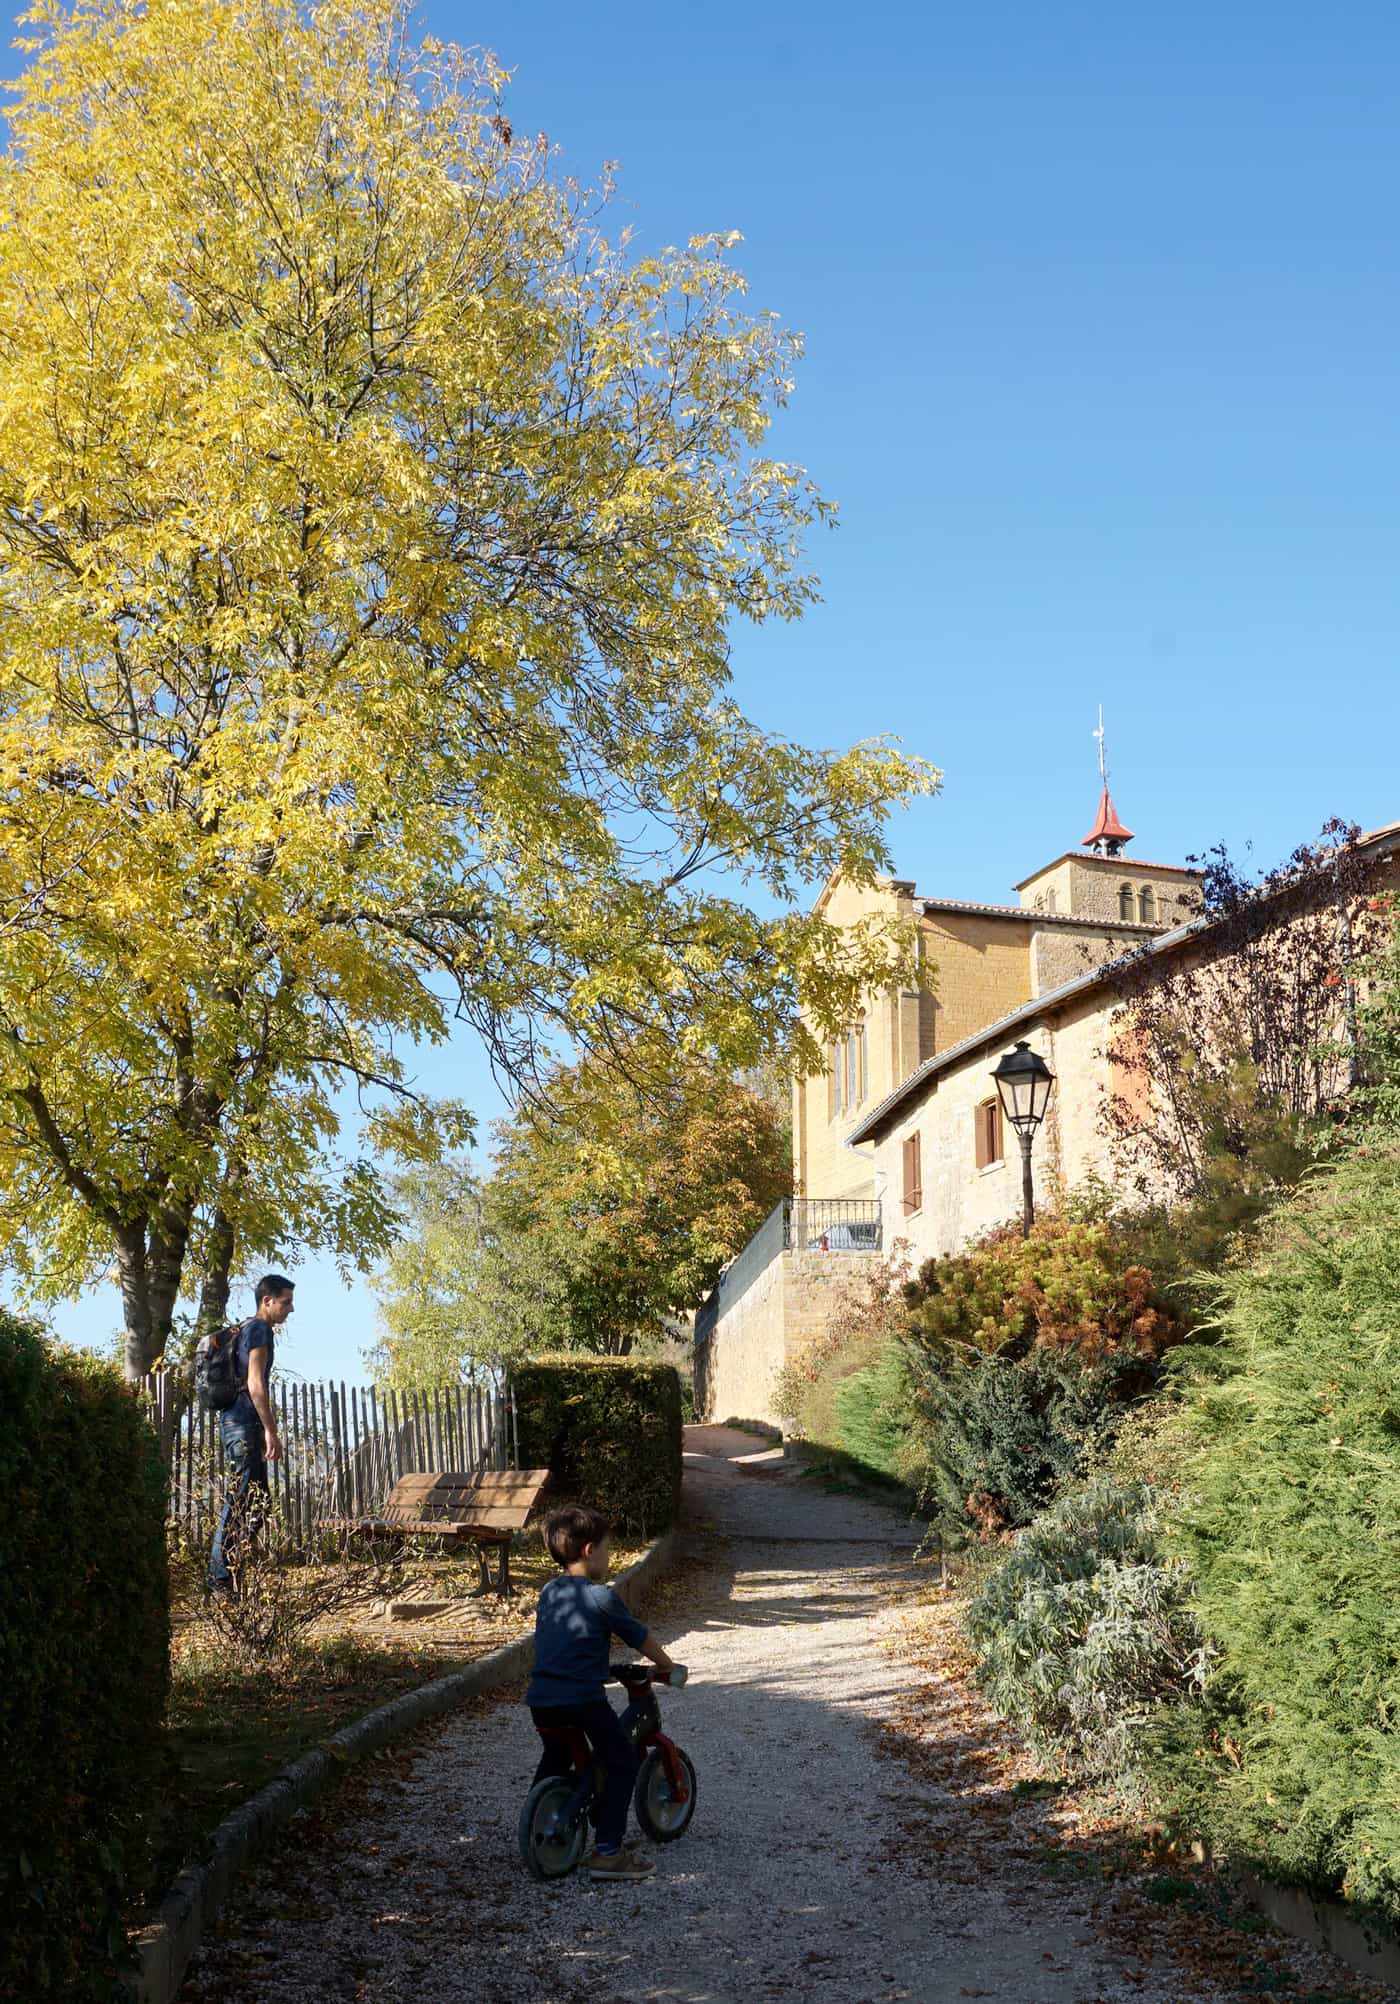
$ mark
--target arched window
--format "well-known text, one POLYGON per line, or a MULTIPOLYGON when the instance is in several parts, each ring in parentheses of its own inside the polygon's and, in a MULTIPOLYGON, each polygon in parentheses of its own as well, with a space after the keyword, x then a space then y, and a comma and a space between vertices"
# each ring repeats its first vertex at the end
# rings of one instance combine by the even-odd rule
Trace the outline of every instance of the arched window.
POLYGON ((1154 923, 1156 918, 1154 895, 1151 885, 1145 885, 1140 888, 1138 896, 1138 915, 1141 923, 1154 923))
POLYGON ((863 1012, 858 1018, 854 1033, 855 1047, 855 1062, 856 1104, 863 1104, 867 1096, 868 1076, 868 1052, 866 1019, 863 1012))
POLYGON ((1134 894, 1131 884, 1123 884, 1120 888, 1119 894, 1120 920, 1132 922, 1134 918, 1134 894))
POLYGON ((829 1118, 835 1118, 843 1109, 843 1086, 844 1040, 831 1044, 829 1052, 829 1118))

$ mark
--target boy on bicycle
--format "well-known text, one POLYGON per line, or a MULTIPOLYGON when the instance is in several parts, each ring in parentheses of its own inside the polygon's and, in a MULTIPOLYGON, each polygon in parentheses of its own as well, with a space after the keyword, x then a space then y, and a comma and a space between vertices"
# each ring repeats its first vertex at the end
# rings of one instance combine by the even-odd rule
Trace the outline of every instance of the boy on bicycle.
MULTIPOLYGON (((562 1570, 541 1592, 537 1609, 534 1670, 525 1697, 539 1729, 581 1729, 607 1775, 598 1817, 595 1848, 587 1862, 590 1878, 628 1882, 645 1879, 655 1870, 651 1861, 622 1849, 629 1805, 638 1770, 638 1757, 604 1691, 612 1635, 665 1672, 673 1668, 672 1659, 606 1582, 610 1562, 609 1525, 597 1511, 570 1506, 550 1513, 544 1527, 546 1546, 562 1570)), ((534 1781, 572 1772, 567 1744, 558 1738, 546 1738, 534 1781)))

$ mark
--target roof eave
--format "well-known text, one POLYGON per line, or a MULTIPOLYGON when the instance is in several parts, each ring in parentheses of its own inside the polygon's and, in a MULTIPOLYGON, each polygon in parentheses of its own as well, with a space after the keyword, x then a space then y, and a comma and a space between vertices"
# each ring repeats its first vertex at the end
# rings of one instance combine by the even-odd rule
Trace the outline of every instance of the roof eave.
MULTIPOLYGON (((844 1141, 849 1148, 876 1139, 892 1121, 901 1106, 931 1080, 990 1043, 1004 1040, 1011 1031, 1106 982, 1111 960, 1020 1006, 1017 1010, 927 1060, 871 1111, 844 1141)), ((1172 950, 1186 939, 1209 930, 1218 919, 1201 913, 1171 931, 1157 936, 1139 950, 1154 955, 1172 950)), ((1379 849, 1387 842, 1400 844, 1400 822, 1387 824, 1358 839, 1357 850, 1379 849)))

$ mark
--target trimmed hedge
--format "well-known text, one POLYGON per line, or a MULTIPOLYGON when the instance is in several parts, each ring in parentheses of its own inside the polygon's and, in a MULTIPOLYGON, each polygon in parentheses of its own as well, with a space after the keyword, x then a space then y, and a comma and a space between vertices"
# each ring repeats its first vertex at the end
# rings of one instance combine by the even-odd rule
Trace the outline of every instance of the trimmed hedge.
POLYGON ((673 1366, 622 1358, 566 1353, 533 1359, 513 1371, 521 1466, 550 1468, 552 1499, 578 1501, 600 1510, 617 1526, 652 1536, 672 1524, 678 1503, 682 1461, 682 1401, 679 1377, 673 1366))
POLYGON ((169 1643, 164 1483, 154 1431, 112 1366, 62 1349, 0 1310, 0 1744, 6 1751, 0 1803, 0 1994, 41 2002, 109 1997, 124 1952, 123 1905, 144 1863, 144 1826, 161 1773, 169 1643))

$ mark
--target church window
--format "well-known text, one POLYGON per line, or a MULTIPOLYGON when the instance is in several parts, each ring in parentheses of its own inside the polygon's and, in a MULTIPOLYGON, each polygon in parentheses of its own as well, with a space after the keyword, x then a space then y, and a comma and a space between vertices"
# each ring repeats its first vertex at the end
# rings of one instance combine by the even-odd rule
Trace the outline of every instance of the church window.
POLYGON ((1156 918, 1154 895, 1151 885, 1143 885, 1138 894, 1138 915, 1141 923, 1154 923, 1156 918))
POLYGON ((856 1096, 856 1104, 863 1103, 867 1095, 868 1077, 868 1051, 866 1018, 862 1012, 853 1031, 856 1096))
POLYGON ((843 1102, 842 1094, 844 1046, 842 1042, 834 1042, 830 1048, 829 1055, 829 1118, 833 1119, 842 1112, 843 1102))
POLYGON ((921 1148, 920 1136, 917 1132, 903 1142, 903 1209, 906 1216, 911 1215, 922 1208, 921 1148))
POLYGON ((1047 915, 1055 915, 1057 907, 1057 895, 1055 890, 1052 886, 1045 894, 1044 909, 1047 915))
POLYGON ((999 1101, 994 1098, 979 1104, 974 1111, 975 1159, 978 1170, 989 1167, 1004 1159, 1002 1115, 999 1101))
POLYGON ((1120 888, 1119 895, 1120 921, 1132 922, 1134 918, 1134 895, 1132 886, 1124 883, 1120 888))

